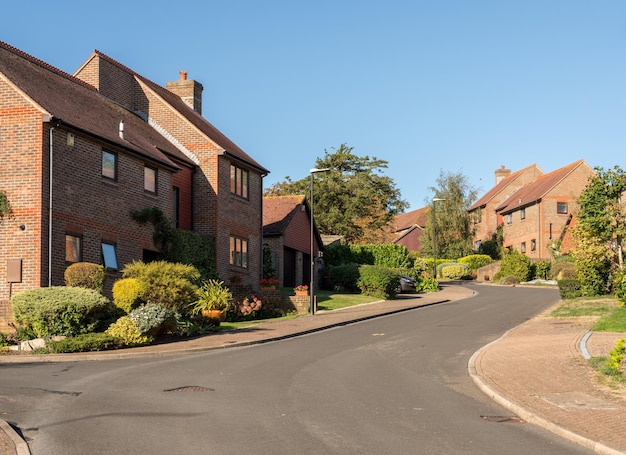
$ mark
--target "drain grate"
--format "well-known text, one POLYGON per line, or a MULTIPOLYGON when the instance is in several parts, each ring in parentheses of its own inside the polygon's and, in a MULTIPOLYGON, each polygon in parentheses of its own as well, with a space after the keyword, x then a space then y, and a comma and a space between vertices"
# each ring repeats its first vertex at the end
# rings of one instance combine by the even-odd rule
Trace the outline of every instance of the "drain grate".
POLYGON ((516 416, 481 416, 482 419, 491 422, 502 423, 506 423, 510 422, 515 423, 526 423, 526 421, 516 416))
POLYGON ((171 389, 165 389, 164 392, 204 392, 215 391, 215 389, 206 387, 198 386, 181 386, 183 387, 179 387, 171 389))

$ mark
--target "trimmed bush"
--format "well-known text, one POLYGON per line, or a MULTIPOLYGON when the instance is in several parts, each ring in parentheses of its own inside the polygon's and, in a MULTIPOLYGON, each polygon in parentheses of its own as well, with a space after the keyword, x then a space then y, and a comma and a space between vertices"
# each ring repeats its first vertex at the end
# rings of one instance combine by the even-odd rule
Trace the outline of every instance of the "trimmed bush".
POLYGON ((153 337, 155 337, 161 334, 175 331, 177 326, 177 321, 175 313, 171 310, 161 305, 149 303, 135 309, 128 314, 128 317, 136 323, 141 333, 153 337))
POLYGON ((462 267, 465 271, 458 279, 465 275, 469 275, 469 270, 468 266, 457 262, 445 262, 437 265, 437 276, 443 278, 445 278, 444 277, 442 273, 443 269, 447 267, 462 267))
POLYGON ((346 264, 331 267, 328 272, 329 278, 335 288, 343 289, 350 292, 354 292, 358 290, 359 270, 359 264, 346 264))
POLYGON ((177 263, 173 263, 162 261, 157 261, 146 263, 138 261, 127 264, 123 271, 124 278, 137 278, 144 284, 144 290, 142 294, 143 301, 160 304, 176 312, 184 313, 189 306, 195 299, 195 293, 200 275, 197 269, 193 266, 177 263))
POLYGON ((38 288, 22 292, 12 297, 12 303, 14 318, 22 333, 30 337, 72 336, 97 331, 100 321, 106 319, 109 308, 109 301, 96 291, 79 287, 60 287, 38 288))
POLYGON ((119 339, 101 332, 99 333, 90 333, 67 338, 57 341, 47 341, 46 346, 51 353, 59 353, 86 352, 109 350, 118 348, 120 344, 119 339))
POLYGON ((582 296, 582 287, 580 281, 576 279, 564 279, 558 281, 559 292, 562 299, 570 299, 582 296))
POLYGON ((544 280, 550 278, 551 270, 552 265, 550 261, 539 261, 535 261, 531 266, 531 274, 534 279, 542 279, 544 280))
POLYGON ((494 277, 494 281, 499 282, 503 277, 514 276, 521 282, 529 281, 531 268, 531 261, 527 256, 515 250, 512 250, 504 255, 500 263, 500 269, 494 277))
POLYGON ((493 262, 493 259, 489 255, 485 254, 472 254, 474 255, 469 255, 458 259, 457 263, 458 262, 467 266, 471 271, 475 271, 482 267, 486 266, 493 262))
POLYGON ((457 264, 453 265, 449 265, 441 267, 441 274, 442 278, 451 279, 456 280, 461 279, 469 275, 469 270, 467 266, 463 264, 457 264))
POLYGON ((129 313, 134 309, 138 307, 146 301, 143 298, 144 286, 143 282, 137 278, 122 278, 114 283, 112 290, 113 302, 116 307, 122 309, 125 313, 129 313))
POLYGON ((128 316, 124 316, 120 318, 107 329, 105 333, 110 336, 119 339, 124 346, 129 346, 129 347, 149 344, 154 340, 151 336, 142 334, 136 322, 128 316))
POLYGON ((386 267, 378 266, 364 265, 359 268, 359 276, 358 285, 363 294, 379 297, 383 299, 390 299, 395 297, 400 286, 400 282, 399 275, 392 270, 386 267))
POLYGON ((551 273, 552 279, 558 280, 569 279, 577 279, 577 274, 574 262, 568 261, 560 261, 555 263, 551 267, 551 273))
POLYGON ((84 262, 80 262, 69 265, 64 273, 65 282, 67 286, 80 287, 94 290, 98 292, 102 292, 106 276, 105 266, 99 264, 84 262))

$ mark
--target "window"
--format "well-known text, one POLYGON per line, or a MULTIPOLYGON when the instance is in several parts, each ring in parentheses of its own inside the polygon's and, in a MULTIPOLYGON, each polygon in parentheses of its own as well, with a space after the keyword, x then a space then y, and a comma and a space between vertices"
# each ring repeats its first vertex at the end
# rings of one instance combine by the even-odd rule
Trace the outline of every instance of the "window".
POLYGON ((566 202, 557 202, 557 213, 560 214, 567 214, 568 212, 568 207, 566 202))
POLYGON ((101 245, 103 262, 104 266, 108 269, 117 270, 118 266, 116 250, 116 245, 108 243, 102 242, 101 245))
POLYGON ((522 242, 521 245, 521 251, 522 253, 526 253, 526 242, 522 242))
POLYGON ((82 262, 82 241, 81 237, 76 235, 66 234, 65 255, 65 260, 68 262, 82 262))
POLYGON ((230 180, 230 192, 247 199, 248 197, 248 171, 242 169, 234 165, 231 165, 230 180))
POLYGON ((117 156, 115 153, 109 152, 102 150, 102 176, 113 180, 117 180, 117 156))
POLYGON ((157 193, 157 170, 153 168, 148 167, 144 167, 144 190, 145 190, 151 193, 157 193))
POLYGON ((177 187, 173 187, 173 203, 174 223, 174 227, 179 229, 180 225, 180 189, 177 187))
POLYGON ((536 239, 532 239, 531 242, 531 251, 536 251, 536 239))
POLYGON ((520 211, 520 216, 523 221, 526 217, 525 208, 522 208, 520 211))
POLYGON ((246 268, 248 267, 248 241, 239 237, 231 236, 230 239, 230 264, 241 267, 246 268))
POLYGON ((507 219, 507 224, 511 224, 512 222, 512 214, 510 214, 512 213, 508 214, 507 219))

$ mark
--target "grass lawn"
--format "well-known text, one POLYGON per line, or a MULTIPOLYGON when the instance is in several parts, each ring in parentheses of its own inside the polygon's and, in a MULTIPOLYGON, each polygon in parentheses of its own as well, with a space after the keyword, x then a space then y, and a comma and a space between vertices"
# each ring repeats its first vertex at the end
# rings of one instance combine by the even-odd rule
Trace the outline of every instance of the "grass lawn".
POLYGON ((594 331, 622 332, 626 332, 626 308, 621 306, 617 299, 611 296, 600 296, 598 297, 582 297, 564 300, 562 304, 550 314, 554 317, 571 317, 598 316, 599 320, 593 328, 594 331))

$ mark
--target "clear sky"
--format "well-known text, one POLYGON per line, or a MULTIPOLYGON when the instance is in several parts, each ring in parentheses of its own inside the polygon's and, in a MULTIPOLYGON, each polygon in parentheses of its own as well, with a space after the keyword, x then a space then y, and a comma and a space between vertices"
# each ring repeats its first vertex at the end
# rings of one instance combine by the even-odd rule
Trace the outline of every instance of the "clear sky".
POLYGON ((593 167, 625 167, 626 121, 626 0, 314 0, 220 0, 108 0, 104 2, 31 0, 2 2, 0 40, 72 74, 97 49, 160 85, 179 78, 180 69, 204 85, 203 116, 271 172, 265 179, 266 187, 289 176, 294 180, 307 177, 317 158, 346 142, 356 155, 376 157, 390 163, 384 174, 392 178, 412 210, 424 206, 441 171, 463 173, 481 195, 494 185, 494 170, 504 165, 514 171, 535 163, 547 173, 583 158, 593 167))

